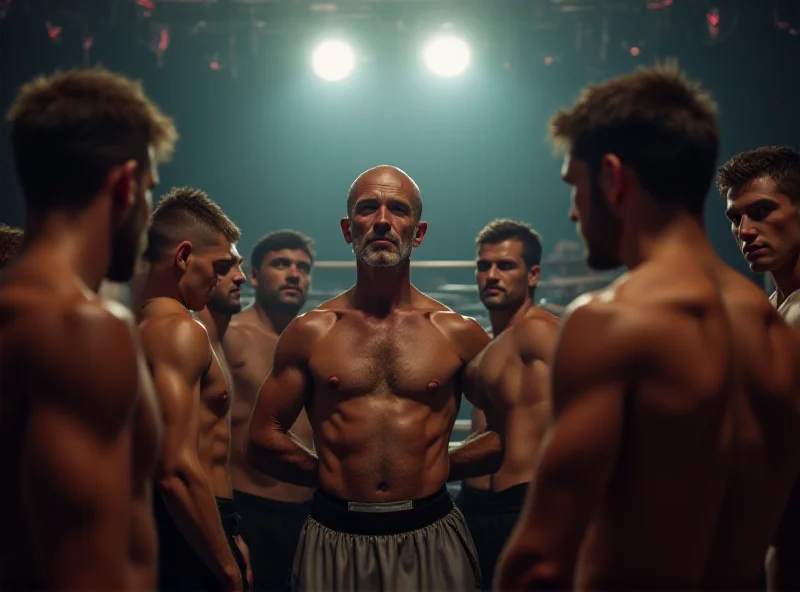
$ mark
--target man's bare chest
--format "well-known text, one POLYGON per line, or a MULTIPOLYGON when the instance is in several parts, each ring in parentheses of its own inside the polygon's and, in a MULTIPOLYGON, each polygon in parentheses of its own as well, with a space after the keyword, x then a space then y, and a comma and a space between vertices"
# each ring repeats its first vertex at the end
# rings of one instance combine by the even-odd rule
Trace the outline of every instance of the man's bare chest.
POLYGON ((427 319, 422 318, 398 323, 372 323, 342 318, 315 348, 309 364, 316 391, 336 392, 341 397, 369 394, 382 394, 408 398, 427 398, 445 392, 452 393, 454 385, 459 379, 463 364, 449 339, 427 319))

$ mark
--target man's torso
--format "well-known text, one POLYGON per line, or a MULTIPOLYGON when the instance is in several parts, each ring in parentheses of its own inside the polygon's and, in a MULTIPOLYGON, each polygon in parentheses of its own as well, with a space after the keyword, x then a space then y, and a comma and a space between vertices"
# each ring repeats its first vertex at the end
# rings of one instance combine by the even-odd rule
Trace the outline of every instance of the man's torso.
POLYGON ((776 316, 761 292, 747 280, 715 260, 704 265, 687 258, 675 257, 642 265, 600 297, 610 303, 614 321, 639 335, 636 345, 641 347, 641 367, 632 368, 624 408, 624 426, 617 462, 602 505, 595 514, 582 547, 576 577, 577 587, 599 589, 655 582, 666 587, 755 587, 766 550, 776 528, 800 463, 794 451, 800 443, 797 358, 792 332, 776 316))
MULTIPOLYGON (((58 323, 76 307, 95 306, 118 317, 131 327, 132 338, 135 342, 133 322, 130 313, 118 304, 97 298, 91 300, 78 287, 78 281, 65 273, 57 274, 50 269, 44 276, 37 269, 48 269, 40 262, 31 261, 18 265, 12 275, 5 276, 0 287, 0 432, 0 466, 10 475, 18 474, 18 464, 26 433, 27 407, 32 394, 25 386, 29 378, 39 373, 35 364, 16 365, 13 353, 32 324, 50 316, 49 322, 58 323)), ((134 408, 133 422, 132 509, 128 549, 130 581, 133 588, 152 588, 155 583, 157 552, 155 529, 152 512, 151 484, 160 438, 160 416, 149 372, 144 358, 140 352, 138 366, 139 386, 136 400, 130 402, 134 408)), ((18 478, 4 480, 5 486, 0 486, 0 502, 8 510, 0 534, 0 580, 22 582, 35 586, 36 573, 22 507, 23 501, 18 478)))
MULTIPOLYGON (((498 491, 503 491, 516 485, 532 481, 540 442, 551 416, 551 408, 549 396, 549 377, 545 361, 539 359, 540 352, 530 350, 524 340, 518 338, 521 331, 531 330, 525 320, 558 323, 553 315, 533 306, 521 321, 519 327, 510 326, 494 339, 474 361, 482 389, 500 389, 512 397, 507 415, 504 456, 502 468, 494 474, 466 480, 467 485, 476 489, 498 491)), ((484 413, 475 409, 472 418, 472 433, 487 428, 484 413)))
POLYGON ((229 472, 229 455, 231 436, 231 423, 230 414, 232 398, 230 376, 221 344, 208 342, 211 349, 211 364, 201 380, 200 389, 201 404, 200 408, 199 427, 198 458, 208 478, 215 496, 221 498, 230 498, 232 495, 229 472))
POLYGON ((446 481, 449 469, 448 442, 460 401, 462 362, 436 316, 455 314, 434 307, 397 311, 382 320, 368 317, 362 312, 338 307, 337 299, 312 312, 321 334, 313 346, 308 364, 314 391, 306 405, 314 434, 314 439, 320 462, 320 486, 332 494, 348 500, 382 502, 426 497, 438 491, 446 481))
MULTIPOLYGON (((234 396, 231 414, 231 438, 230 471, 232 485, 235 490, 270 499, 291 502, 308 501, 313 493, 313 489, 282 482, 251 467, 244 457, 247 429, 258 392, 271 369, 278 336, 260 327, 254 309, 250 308, 233 317, 228 333, 233 340, 246 339, 246 345, 241 348, 237 342, 227 346, 229 364, 234 386, 234 396)), ((302 411, 290 430, 306 447, 313 448, 313 437, 306 411, 302 411)))

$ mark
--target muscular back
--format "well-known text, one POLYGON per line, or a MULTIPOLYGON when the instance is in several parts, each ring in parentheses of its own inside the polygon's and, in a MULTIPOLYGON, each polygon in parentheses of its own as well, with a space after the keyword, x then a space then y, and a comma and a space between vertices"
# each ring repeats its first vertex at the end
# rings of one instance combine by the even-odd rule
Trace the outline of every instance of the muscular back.
MULTIPOLYGON (((502 491, 518 484, 532 481, 540 444, 551 416, 548 368, 558 329, 558 318, 537 307, 532 307, 523 319, 505 330, 488 345, 472 363, 479 388, 483 390, 496 390, 507 404, 504 460, 501 469, 493 475, 466 480, 469 485, 476 488, 502 491)), ((476 408, 473 412, 473 431, 485 429, 487 424, 484 412, 476 408)))
MULTIPOLYGON (((230 469, 232 486, 236 490, 259 496, 282 501, 305 501, 311 498, 314 489, 282 482, 251 467, 245 459, 245 449, 246 432, 259 389, 271 370, 278 335, 267 331, 263 328, 255 310, 251 307, 233 318, 223 341, 224 350, 229 364, 234 386, 234 397, 231 415, 231 442, 230 469)), ((291 433, 307 447, 313 448, 311 427, 304 409, 290 429, 291 433)))
POLYGON ((64 270, 50 266, 48 254, 34 252, 0 280, 0 462, 5 478, 0 481, 0 502, 7 511, 0 532, 0 588, 146 589, 155 587, 157 546, 151 506, 151 479, 159 444, 160 418, 149 375, 138 346, 130 313, 119 305, 98 298, 80 289, 77 279, 64 270))
POLYGON ((597 419, 618 432, 605 442, 612 455, 593 459, 608 471, 607 484, 598 512, 592 518, 577 569, 578 587, 594 589, 657 583, 667 588, 755 589, 767 547, 777 527, 800 464, 799 371, 796 339, 755 286, 711 256, 699 265, 688 252, 644 264, 597 301, 586 306, 583 333, 564 331, 562 347, 576 346, 573 339, 598 339, 604 332, 592 334, 592 317, 599 317, 610 332, 604 347, 617 348, 607 382, 618 390, 620 406, 604 420, 602 403, 596 403, 597 419))

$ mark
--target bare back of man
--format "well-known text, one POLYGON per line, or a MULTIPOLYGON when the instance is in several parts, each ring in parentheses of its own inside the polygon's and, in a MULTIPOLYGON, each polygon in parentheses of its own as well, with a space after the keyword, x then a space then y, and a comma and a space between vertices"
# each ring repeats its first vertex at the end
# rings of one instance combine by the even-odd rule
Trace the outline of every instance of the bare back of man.
POLYGON ((569 555, 586 532, 575 563, 574 580, 577 589, 610 589, 660 586, 666 589, 757 589, 765 552, 775 532, 800 465, 796 451, 800 445, 800 369, 795 336, 753 284, 724 265, 709 248, 673 248, 649 259, 605 291, 574 305, 565 324, 553 368, 557 418, 537 473, 537 491, 523 518, 506 562, 505 575, 527 568, 530 580, 558 585, 571 580, 569 555), (543 548, 554 563, 522 566, 531 553, 543 548), (603 348, 591 344, 602 335, 603 348))
MULTIPOLYGON (((223 342, 233 381, 235 394, 232 409, 230 472, 232 482, 237 491, 269 499, 289 502, 308 501, 313 493, 313 488, 283 482, 250 466, 245 459, 245 446, 247 430, 259 389, 271 371, 278 335, 265 329, 257 317, 258 313, 253 306, 233 317, 223 342)), ((313 448, 313 436, 307 414, 304 408, 290 429, 291 433, 308 448, 313 448)))
POLYGON ((0 370, 3 403, 0 407, 0 431, 3 435, 2 465, 21 478, 8 478, 0 488, 0 502, 7 511, 0 534, 0 587, 7 589, 54 588, 99 589, 113 585, 120 589, 154 589, 156 580, 157 548, 152 509, 152 475, 158 450, 160 418, 150 378, 138 345, 130 312, 115 303, 104 301, 82 288, 74 276, 51 265, 53 257, 43 250, 32 249, 23 261, 0 280, 0 370), (83 517, 80 524, 73 519, 77 512, 83 517))

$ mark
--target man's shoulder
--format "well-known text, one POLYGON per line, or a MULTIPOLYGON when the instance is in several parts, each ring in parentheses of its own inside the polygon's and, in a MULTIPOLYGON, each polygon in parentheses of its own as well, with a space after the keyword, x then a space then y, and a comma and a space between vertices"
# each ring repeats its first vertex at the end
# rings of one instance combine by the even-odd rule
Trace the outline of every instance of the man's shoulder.
POLYGON ((600 367, 605 366, 609 371, 635 362, 650 335, 655 334, 654 328, 664 326, 663 320, 659 316, 658 305, 627 300, 614 293, 611 289, 581 295, 566 307, 558 340, 557 358, 567 355, 571 363, 583 364, 600 367))
POLYGON ((324 309, 317 308, 297 316, 290 322, 281 334, 277 341, 277 350, 278 355, 299 359, 308 357, 312 349, 347 311, 324 309))
POLYGON ((481 325, 474 318, 465 316, 448 309, 449 310, 436 310, 429 313, 430 321, 450 342, 458 356, 465 362, 473 360, 491 341, 488 335, 481 325))
POLYGON ((544 360, 549 359, 557 337, 560 325, 560 319, 546 310, 533 306, 522 319, 507 330, 501 333, 495 340, 498 344, 512 353, 519 356, 521 360, 526 361, 534 359, 544 360))
POLYGON ((211 345, 207 330, 200 320, 192 316, 186 308, 172 307, 161 307, 146 313, 139 325, 139 330, 148 361, 152 364, 162 364, 179 367, 193 374, 199 369, 208 366, 212 355, 211 345))
POLYGON ((25 337, 17 340, 16 346, 18 354, 31 371, 27 373, 27 381, 31 387, 30 391, 46 394, 49 385, 55 385, 68 405, 70 401, 84 405, 102 405, 103 410, 113 408, 115 404, 127 405, 128 400, 136 396, 138 380, 138 354, 135 344, 130 313, 125 310, 120 310, 99 299, 88 299, 84 297, 61 301, 52 301, 49 307, 29 311, 30 322, 25 326, 25 337))

